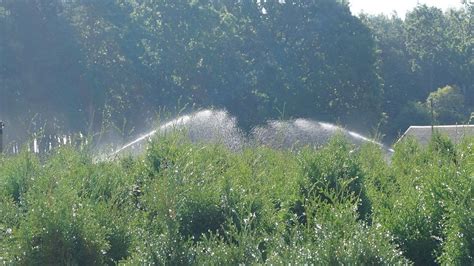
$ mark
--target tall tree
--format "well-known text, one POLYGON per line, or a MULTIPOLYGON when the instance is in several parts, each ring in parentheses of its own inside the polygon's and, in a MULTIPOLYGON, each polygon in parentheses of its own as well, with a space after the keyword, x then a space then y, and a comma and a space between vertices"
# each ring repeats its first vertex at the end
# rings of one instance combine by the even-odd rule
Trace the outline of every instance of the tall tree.
POLYGON ((423 98, 430 92, 441 86, 446 84, 446 79, 444 74, 445 68, 449 63, 447 60, 447 39, 445 33, 447 23, 441 9, 424 5, 419 5, 412 11, 407 14, 405 22, 406 40, 406 45, 411 57, 412 70, 417 74, 421 88, 419 98, 423 98))

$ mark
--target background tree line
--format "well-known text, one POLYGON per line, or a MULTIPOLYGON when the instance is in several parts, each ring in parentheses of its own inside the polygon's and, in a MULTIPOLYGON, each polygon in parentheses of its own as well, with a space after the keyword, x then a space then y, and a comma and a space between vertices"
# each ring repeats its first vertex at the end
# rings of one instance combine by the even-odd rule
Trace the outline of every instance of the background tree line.
POLYGON ((158 1, 140 0, 0 0, 0 118, 18 131, 15 137, 25 137, 28 131, 46 126, 48 131, 60 130, 94 132, 109 124, 116 125, 125 135, 134 134, 133 129, 147 126, 160 108, 175 109, 188 106, 225 108, 237 117, 242 127, 246 129, 272 118, 307 117, 341 124, 364 133, 372 133, 377 130, 385 135, 385 141, 390 142, 410 124, 430 124, 431 101, 437 123, 467 123, 474 106, 473 6, 466 1, 463 9, 443 12, 439 9, 422 5, 409 12, 404 20, 396 16, 354 16, 350 11, 348 1, 324 0, 261 1, 253 0, 162 0, 158 1))

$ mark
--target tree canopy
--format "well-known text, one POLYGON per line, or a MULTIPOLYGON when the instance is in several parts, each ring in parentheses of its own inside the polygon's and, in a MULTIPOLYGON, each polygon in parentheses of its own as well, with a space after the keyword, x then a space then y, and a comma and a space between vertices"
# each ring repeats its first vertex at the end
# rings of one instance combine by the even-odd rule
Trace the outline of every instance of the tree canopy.
MULTIPOLYGON (((466 3, 465 9, 443 12, 436 8, 420 5, 407 14, 407 18, 362 15, 358 17, 351 14, 347 1, 325 0, 262 1, 192 0, 155 1, 137 0, 106 0, 100 1, 78 0, 2 0, 0 4, 0 118, 22 131, 44 125, 56 130, 81 131, 97 131, 106 124, 113 124, 128 133, 149 123, 160 108, 175 110, 188 106, 224 108, 237 117, 241 126, 246 129, 271 118, 305 117, 342 124, 365 133, 378 129, 391 141, 408 124, 403 116, 413 103, 423 101, 434 91, 447 85, 455 86, 465 100, 460 114, 469 114, 474 106, 472 5, 466 3)), ((467 118, 461 115, 445 121, 461 123, 467 118)), ((424 123, 421 119, 409 123, 424 123)))

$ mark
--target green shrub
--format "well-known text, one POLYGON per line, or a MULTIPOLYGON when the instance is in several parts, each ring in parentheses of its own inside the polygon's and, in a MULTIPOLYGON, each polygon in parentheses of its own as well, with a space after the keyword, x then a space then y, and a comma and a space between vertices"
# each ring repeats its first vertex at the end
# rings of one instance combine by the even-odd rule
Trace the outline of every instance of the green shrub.
POLYGON ((445 182, 444 187, 448 190, 445 201, 446 206, 446 210, 444 222, 444 236, 442 244, 442 252, 438 259, 441 264, 450 265, 472 265, 474 262, 474 180, 474 138, 467 138, 462 141, 457 148, 457 153, 456 162, 458 166, 457 171, 457 175, 445 182))
MULTIPOLYGON (((469 224, 470 217, 467 212, 461 211, 461 220, 457 216, 460 211, 453 211, 451 206, 460 206, 468 210, 472 209, 472 203, 465 202, 472 185, 472 173, 466 174, 467 162, 460 159, 453 144, 443 136, 435 135, 427 148, 420 147, 412 138, 397 144, 395 154, 387 174, 393 177, 394 183, 389 186, 389 193, 383 196, 379 196, 374 207, 373 219, 392 233, 406 257, 418 264, 435 264, 438 260, 446 262, 450 261, 451 254, 465 254, 461 242, 466 240, 455 241, 453 231, 467 236, 472 229, 465 228, 462 233, 457 229, 459 224, 469 224)), ((470 257, 466 255, 462 255, 466 259, 470 257)))
POLYGON ((191 143, 180 133, 154 138, 145 154, 134 157, 123 157, 116 161, 95 162, 90 154, 65 147, 54 151, 40 160, 30 153, 0 157, 0 264, 129 264, 187 265, 192 264, 353 264, 357 265, 400 264, 473 264, 473 203, 474 147, 472 139, 467 139, 457 146, 442 136, 435 136, 429 146, 424 148, 411 139, 398 143, 390 161, 378 146, 368 144, 358 149, 339 136, 318 150, 286 151, 260 147, 248 147, 235 153, 220 145, 191 143))
POLYGON ((355 199, 347 198, 341 198, 341 194, 329 189, 321 192, 331 201, 317 199, 307 202, 305 209, 308 217, 306 225, 298 225, 289 230, 286 238, 276 237, 271 244, 271 251, 267 260, 267 264, 291 264, 304 265, 308 264, 321 265, 381 265, 406 264, 410 262, 405 259, 395 245, 391 243, 392 238, 389 232, 383 230, 379 225, 372 227, 364 223, 360 222, 355 199))
MULTIPOLYGON (((70 188, 62 187, 51 191, 41 191, 35 192, 29 195, 29 202, 31 202, 28 213, 20 225, 17 234, 18 240, 16 244, 18 249, 13 251, 18 262, 24 264, 34 264, 40 262, 50 265, 79 264, 93 264, 104 263, 106 260, 105 255, 110 247, 106 240, 107 229, 96 221, 99 214, 94 211, 94 206, 82 201, 77 197, 76 192, 70 188), (41 193, 41 197, 34 194, 41 193)), ((102 213, 99 215, 106 215, 106 213, 102 213)))
POLYGON ((356 154, 354 151, 355 147, 351 144, 341 135, 336 135, 326 146, 316 152, 310 150, 306 150, 301 153, 300 159, 304 174, 308 178, 302 187, 303 193, 306 197, 316 196, 325 200, 325 196, 319 192, 328 188, 336 190, 345 182, 350 182, 348 193, 352 193, 358 197, 358 210, 361 218, 366 219, 370 218, 371 204, 367 195, 366 189, 364 185, 364 178, 363 173, 358 163, 356 154))
POLYGON ((22 204, 23 197, 27 191, 31 183, 33 183, 36 176, 37 176, 40 169, 40 164, 38 158, 34 156, 34 154, 24 151, 18 155, 5 159, 1 159, 0 184, 0 192, 4 195, 10 195, 17 203, 22 204))
POLYGON ((266 238, 260 234, 260 232, 251 228, 252 220, 252 215, 250 215, 250 221, 246 222, 246 224, 238 228, 231 223, 227 226, 224 235, 214 234, 207 236, 201 241, 197 243, 192 247, 193 255, 193 264, 200 265, 238 265, 263 264, 265 261, 266 251, 264 246, 266 242, 266 238))

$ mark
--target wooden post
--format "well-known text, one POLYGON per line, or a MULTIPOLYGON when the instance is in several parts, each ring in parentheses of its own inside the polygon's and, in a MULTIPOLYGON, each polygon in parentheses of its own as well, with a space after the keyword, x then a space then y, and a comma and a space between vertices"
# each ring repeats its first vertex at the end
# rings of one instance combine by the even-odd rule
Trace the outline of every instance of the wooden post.
POLYGON ((433 135, 434 132, 434 113, 433 104, 433 100, 431 97, 430 101, 431 121, 431 129, 433 135))
POLYGON ((3 134, 4 122, 0 121, 0 153, 3 153, 3 134))

